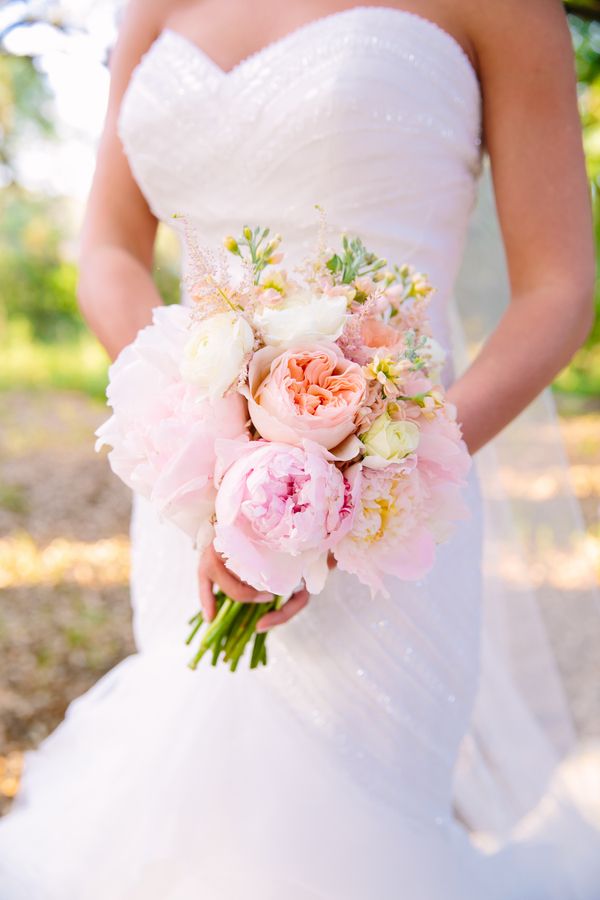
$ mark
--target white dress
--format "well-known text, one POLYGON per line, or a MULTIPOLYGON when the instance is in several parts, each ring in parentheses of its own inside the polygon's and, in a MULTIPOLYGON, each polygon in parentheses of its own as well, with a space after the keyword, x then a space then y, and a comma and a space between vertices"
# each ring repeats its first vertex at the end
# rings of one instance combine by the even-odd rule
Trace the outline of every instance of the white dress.
MULTIPOLYGON (((137 653, 124 660, 69 707, 65 721, 26 760, 22 791, 10 814, 0 824, 0 899, 5 900, 396 900, 591 900, 600 897, 600 838, 596 828, 555 793, 543 798, 530 817, 511 828, 491 849, 477 839, 478 785, 455 782, 457 759, 473 713, 480 671, 482 517, 477 474, 473 468, 466 495, 473 515, 439 551, 435 569, 416 586, 390 580, 391 599, 374 601, 354 577, 334 570, 323 593, 301 615, 269 636, 271 663, 262 670, 188 669, 187 620, 198 608, 195 553, 187 536, 158 520, 146 501, 135 496, 132 524, 132 597, 137 653)), ((426 271, 437 289, 433 309, 435 335, 446 346, 450 341, 448 311, 481 168, 481 97, 476 73, 458 43, 436 25, 415 15, 390 9, 361 7, 312 22, 224 72, 189 40, 169 29, 161 34, 135 69, 121 109, 120 131, 135 177, 157 217, 177 227, 172 214, 185 215, 208 246, 248 224, 268 225, 282 234, 292 263, 313 248, 318 222, 315 203, 324 208, 332 235, 344 229, 358 233, 376 252, 426 271)), ((494 823, 496 815, 481 784, 480 820, 494 823)))

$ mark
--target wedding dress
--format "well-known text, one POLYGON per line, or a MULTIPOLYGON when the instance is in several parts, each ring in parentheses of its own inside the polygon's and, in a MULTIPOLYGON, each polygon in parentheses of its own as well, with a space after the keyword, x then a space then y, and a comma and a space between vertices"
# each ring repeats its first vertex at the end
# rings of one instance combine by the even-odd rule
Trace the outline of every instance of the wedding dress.
MULTIPOLYGON (((158 519, 148 502, 135 495, 131 527, 133 624, 138 649, 68 708, 65 722, 27 757, 21 794, 0 827, 0 900, 373 900, 597 900, 600 896, 600 830, 592 811, 593 779, 580 793, 534 723, 493 647, 494 629, 484 622, 482 479, 474 465, 465 491, 472 515, 440 549, 434 570, 417 585, 389 580, 390 599, 374 601, 353 576, 333 570, 324 593, 290 623, 270 633, 270 663, 264 670, 188 669, 187 621, 198 608, 195 553, 187 536, 158 519)), ((347 228, 391 261, 407 262, 427 273, 437 290, 432 309, 436 339, 451 348, 453 293, 482 169, 480 89, 475 71, 460 45, 437 25, 414 14, 382 7, 358 7, 313 21, 224 72, 194 43, 173 30, 164 30, 136 67, 123 102, 118 126, 134 174, 156 216, 179 229, 184 215, 204 244, 212 247, 247 223, 267 225, 282 234, 290 267, 314 248, 318 224, 317 203, 325 210, 331 236, 347 228)))

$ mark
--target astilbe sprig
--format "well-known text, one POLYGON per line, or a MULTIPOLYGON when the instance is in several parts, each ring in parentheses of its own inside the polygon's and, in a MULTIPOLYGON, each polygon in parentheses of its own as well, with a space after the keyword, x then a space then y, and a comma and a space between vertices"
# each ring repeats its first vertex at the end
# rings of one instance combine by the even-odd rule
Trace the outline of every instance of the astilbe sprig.
POLYGON ((222 312, 233 312, 241 314, 252 304, 254 289, 252 281, 242 267, 242 277, 235 280, 230 268, 225 251, 221 248, 210 250, 202 246, 198 240, 195 232, 185 216, 173 216, 183 222, 188 271, 182 280, 185 288, 193 303, 191 323, 200 321, 222 312))

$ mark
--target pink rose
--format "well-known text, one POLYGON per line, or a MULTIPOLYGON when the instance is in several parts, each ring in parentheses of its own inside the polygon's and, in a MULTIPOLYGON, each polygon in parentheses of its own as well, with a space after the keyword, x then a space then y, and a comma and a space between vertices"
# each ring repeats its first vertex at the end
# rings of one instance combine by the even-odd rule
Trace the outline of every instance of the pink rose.
POLYGON ((216 476, 219 481, 216 503, 215 548, 226 557, 229 568, 239 577, 259 590, 288 596, 304 578, 308 591, 317 593, 323 589, 328 572, 327 553, 351 528, 359 485, 360 466, 353 466, 345 475, 334 465, 332 455, 317 444, 306 440, 300 447, 265 441, 222 441, 216 443, 218 460, 216 476))
POLYGON ((125 348, 110 368, 109 403, 114 413, 97 431, 96 450, 106 444, 112 448, 108 455, 112 470, 133 490, 150 499, 160 514, 182 529, 202 546, 212 539, 211 521, 216 493, 213 477, 216 458, 214 449, 215 439, 240 437, 246 432, 247 412, 245 400, 237 393, 213 402, 197 400, 194 388, 181 380, 178 365, 181 349, 188 337, 189 311, 175 305, 154 310, 154 324, 143 329, 132 344, 125 348))
POLYGON ((366 387, 365 377, 360 366, 347 360, 335 344, 326 341, 308 345, 297 345, 283 352, 267 347, 255 353, 249 368, 248 402, 251 419, 259 433, 264 439, 298 445, 306 438, 328 449, 334 448, 354 431, 357 414, 364 400, 366 387))
POLYGON ((396 349, 402 340, 402 334, 398 329, 383 322, 380 318, 372 317, 366 317, 361 324, 361 337, 366 347, 378 349, 385 348, 391 350, 396 349))
POLYGON ((433 388, 433 384, 429 378, 421 372, 419 371, 409 373, 403 378, 402 385, 403 393, 408 396, 415 396, 421 394, 425 394, 433 388))

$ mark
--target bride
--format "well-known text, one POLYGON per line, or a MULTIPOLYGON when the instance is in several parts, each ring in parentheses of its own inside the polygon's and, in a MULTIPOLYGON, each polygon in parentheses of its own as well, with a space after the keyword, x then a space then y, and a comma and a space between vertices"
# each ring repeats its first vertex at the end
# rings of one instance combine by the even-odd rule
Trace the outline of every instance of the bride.
MULTIPOLYGON (((500 661, 492 667, 494 632, 484 614, 484 484, 473 466, 466 492, 472 515, 440 550, 434 570, 418 584, 389 583, 391 598, 374 602, 354 577, 334 569, 318 601, 302 590, 258 624, 272 629, 270 666, 253 672, 187 668, 186 622, 200 604, 212 616, 214 582, 238 600, 253 602, 256 592, 236 579, 212 549, 198 559, 187 536, 159 520, 145 499, 133 497, 131 586, 137 651, 69 706, 65 720, 26 760, 22 790, 12 811, 0 824, 0 897, 4 900, 398 900, 593 900, 600 896, 600 827, 589 790, 571 790, 563 765, 500 661)), ((476 359, 461 375, 449 365, 444 376, 471 455, 488 445, 546 386, 584 340, 591 323, 594 268, 589 198, 582 153, 569 32, 559 0, 492 3, 440 0, 354 6, 334 0, 131 0, 113 56, 110 102, 82 242, 79 296, 83 313, 113 359, 135 336, 161 301, 151 278, 153 246, 159 219, 177 228, 183 215, 208 247, 247 224, 268 224, 285 236, 290 266, 311 250, 316 234, 315 203, 324 207, 332 234, 347 228, 391 260, 415 264, 437 287, 432 314, 436 339, 452 350, 453 293, 486 151, 489 155, 510 281, 511 304, 476 359)))

